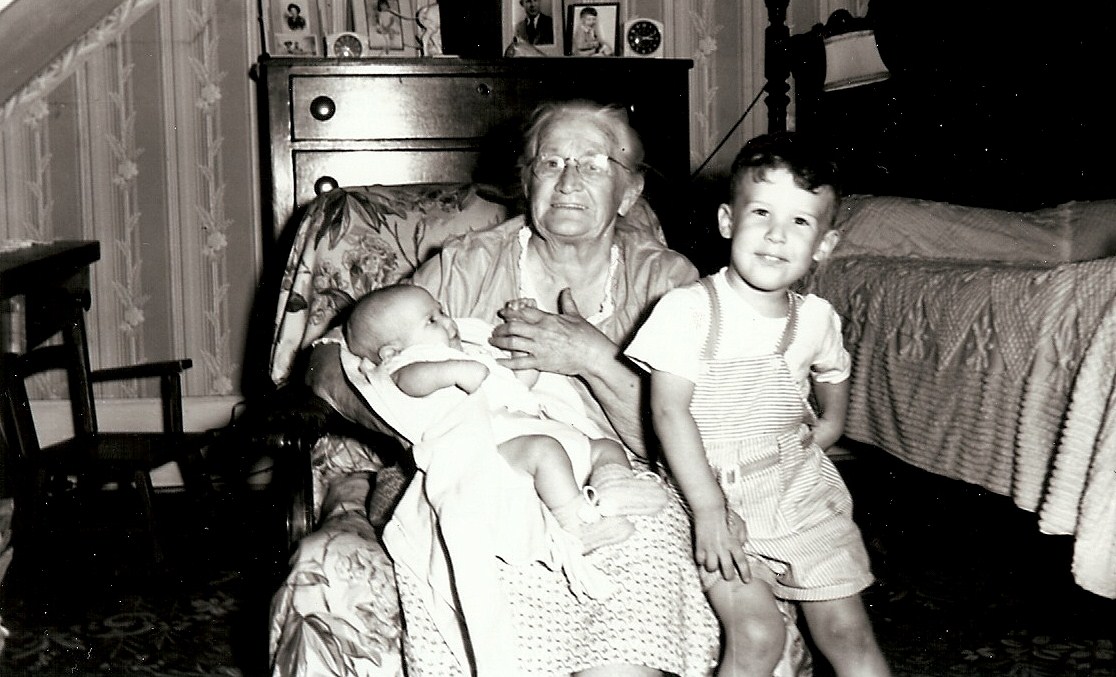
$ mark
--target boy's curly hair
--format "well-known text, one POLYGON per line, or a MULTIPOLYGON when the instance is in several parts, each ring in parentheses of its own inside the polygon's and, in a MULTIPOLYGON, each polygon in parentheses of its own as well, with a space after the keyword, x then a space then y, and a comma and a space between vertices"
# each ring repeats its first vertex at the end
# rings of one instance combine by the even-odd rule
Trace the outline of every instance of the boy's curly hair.
POLYGON ((814 192, 826 186, 834 192, 835 202, 840 202, 842 195, 836 163, 829 159, 818 144, 801 134, 789 131, 760 135, 748 141, 738 153, 732 165, 730 179, 731 196, 735 198, 741 182, 747 173, 751 173, 756 180, 763 180, 766 170, 783 169, 791 173, 798 187, 814 192))

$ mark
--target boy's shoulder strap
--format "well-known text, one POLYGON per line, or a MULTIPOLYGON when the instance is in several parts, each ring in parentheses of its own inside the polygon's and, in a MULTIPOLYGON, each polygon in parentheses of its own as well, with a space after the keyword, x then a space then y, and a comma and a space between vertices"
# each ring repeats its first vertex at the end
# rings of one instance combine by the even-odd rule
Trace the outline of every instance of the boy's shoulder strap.
POLYGON ((787 321, 776 351, 780 355, 784 354, 787 349, 794 340, 797 334, 798 322, 799 296, 793 292, 788 290, 788 314, 787 321))
POLYGON ((712 358, 719 339, 720 320, 719 299, 712 277, 706 276, 699 280, 701 287, 705 290, 709 309, 709 322, 700 359, 707 360, 712 358))
MULTIPOLYGON (((712 358, 716 347, 719 341, 720 324, 720 311, 719 296, 711 276, 706 276, 699 280, 701 287, 705 290, 709 309, 709 325, 707 329, 701 357, 704 361, 712 358)), ((799 298, 797 294, 788 290, 788 318, 776 349, 777 354, 783 354, 796 337, 798 325, 799 298)))

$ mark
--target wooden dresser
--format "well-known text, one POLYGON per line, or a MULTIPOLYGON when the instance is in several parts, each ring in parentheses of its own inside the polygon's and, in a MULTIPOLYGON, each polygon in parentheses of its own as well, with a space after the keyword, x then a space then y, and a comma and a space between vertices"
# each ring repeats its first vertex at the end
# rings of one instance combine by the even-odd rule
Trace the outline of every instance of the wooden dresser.
POLYGON ((430 182, 477 181, 505 186, 517 184, 514 166, 521 143, 522 124, 530 110, 548 99, 584 98, 624 105, 645 143, 650 167, 646 194, 662 220, 670 240, 682 238, 688 215, 684 198, 690 170, 688 76, 693 62, 681 59, 573 58, 463 59, 263 59, 258 64, 266 238, 272 245, 298 208, 319 193, 336 186, 430 182))

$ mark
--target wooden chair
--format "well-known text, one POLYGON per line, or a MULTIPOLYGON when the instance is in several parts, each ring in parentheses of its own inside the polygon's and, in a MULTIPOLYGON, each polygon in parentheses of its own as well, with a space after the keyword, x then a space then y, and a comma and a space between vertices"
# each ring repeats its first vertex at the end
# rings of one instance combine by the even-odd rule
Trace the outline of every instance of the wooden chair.
POLYGON ((107 483, 115 482, 120 490, 133 489, 139 501, 139 511, 150 538, 152 561, 160 569, 165 563, 165 554, 158 535, 151 470, 172 461, 178 464, 186 489, 203 509, 211 489, 208 475, 204 469, 202 451, 210 436, 205 433, 185 433, 183 427, 181 376, 192 364, 190 358, 95 370, 91 370, 84 316, 89 306, 88 294, 51 299, 53 313, 61 313, 62 344, 30 346, 24 353, 3 355, 0 414, 5 417, 4 425, 15 473, 16 512, 13 538, 16 548, 33 556, 41 553, 46 538, 54 534, 48 508, 60 488, 75 491, 81 514, 68 516, 76 521, 95 509, 90 500, 99 495, 107 483), (158 378, 162 403, 162 432, 101 432, 98 428, 93 385, 100 382, 158 378), (40 445, 27 395, 26 380, 34 374, 61 369, 67 374, 74 433, 71 438, 44 447, 40 445))

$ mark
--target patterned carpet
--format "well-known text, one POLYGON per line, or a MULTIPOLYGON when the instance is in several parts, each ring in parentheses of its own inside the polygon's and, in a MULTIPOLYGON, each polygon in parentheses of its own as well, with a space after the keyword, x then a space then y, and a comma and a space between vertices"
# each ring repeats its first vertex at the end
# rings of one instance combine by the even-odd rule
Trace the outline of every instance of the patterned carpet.
MULTIPOLYGON (((1076 589, 1068 576, 1069 540, 1038 534, 1032 516, 1011 506, 1009 500, 951 481, 915 471, 876 453, 861 452, 857 459, 839 463, 857 501, 858 519, 872 550, 879 582, 865 594, 881 643, 897 677, 993 676, 1036 677, 1079 675, 1116 677, 1116 603, 1076 589)), ((56 572, 47 583, 15 564, 0 593, 0 615, 11 632, 0 660, 0 675, 53 675, 254 676, 267 674, 266 639, 267 603, 276 575, 264 541, 265 507, 231 508, 231 501, 220 501, 204 541, 182 537, 190 531, 188 523, 169 525, 168 547, 177 563, 171 572, 151 573, 139 541, 122 544, 138 559, 130 564, 79 554, 90 548, 103 553, 109 544, 103 534, 95 534, 55 555, 56 572)), ((171 512, 181 498, 172 494, 159 497, 171 512)))

